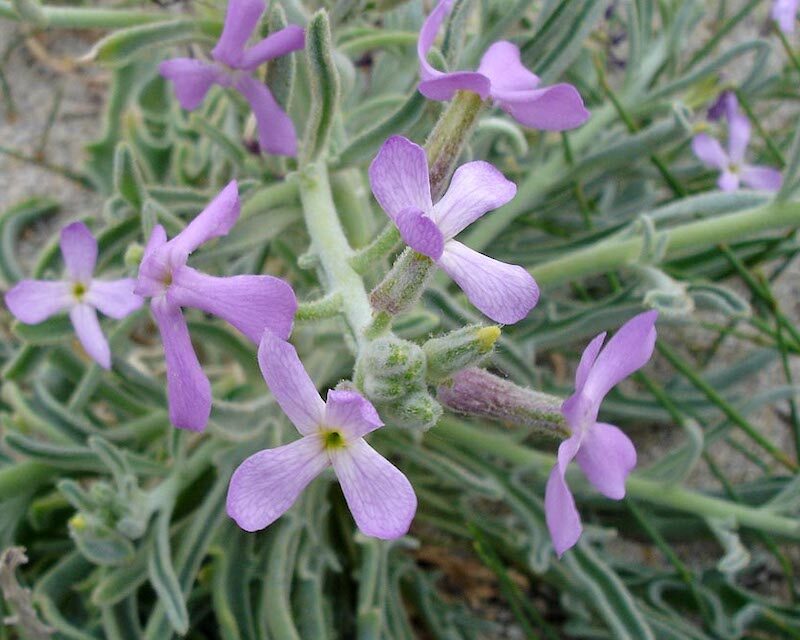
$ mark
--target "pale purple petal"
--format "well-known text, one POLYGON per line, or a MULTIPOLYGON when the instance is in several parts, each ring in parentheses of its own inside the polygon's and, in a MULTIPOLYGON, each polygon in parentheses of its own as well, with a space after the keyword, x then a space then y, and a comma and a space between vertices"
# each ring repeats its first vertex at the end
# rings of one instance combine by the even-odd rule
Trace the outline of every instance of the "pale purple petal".
POLYGON ((597 357, 582 388, 584 394, 598 404, 611 388, 645 365, 652 355, 655 346, 656 336, 655 324, 658 316, 657 311, 648 311, 635 316, 624 324, 611 338, 597 357))
POLYGON ((218 42, 212 51, 212 55, 214 59, 235 68, 239 68, 242 62, 245 46, 265 10, 265 6, 263 0, 228 0, 228 4, 222 33, 218 42))
POLYGON ((782 176, 780 171, 771 167, 750 165, 745 165, 741 170, 740 174, 742 182, 754 189, 770 191, 777 191, 781 188, 782 180, 782 176))
POLYGON ((151 309, 160 332, 165 356, 169 413, 171 423, 178 428, 200 431, 205 428, 211 411, 212 398, 210 382, 203 372, 192 344, 187 325, 179 307, 169 304, 164 297, 152 300, 151 309))
POLYGON ((401 136, 391 136, 384 143, 369 167, 369 179, 374 196, 387 215, 394 220, 403 211, 411 207, 428 214, 433 207, 430 190, 428 166, 425 151, 420 146, 401 136))
POLYGON ((506 41, 499 41, 492 44, 486 51, 481 60, 478 72, 488 77, 491 83, 491 93, 510 91, 527 91, 538 87, 540 80, 538 76, 524 67, 521 61, 519 48, 513 43, 506 41))
POLYGON ((67 272, 73 280, 88 284, 92 276, 96 263, 98 251, 97 241, 84 223, 80 222, 74 222, 64 227, 60 234, 60 246, 67 272))
POLYGON ((575 382, 575 387, 576 391, 580 391, 583 387, 587 377, 592 368, 601 348, 606 336, 606 332, 602 332, 596 336, 587 346, 583 352, 578 366, 576 371, 575 382))
POLYGON ((172 284, 167 291, 167 298, 170 303, 179 306, 196 308, 226 320, 255 343, 259 342, 266 328, 285 340, 291 332, 297 301, 291 286, 281 279, 267 275, 243 275, 227 277, 216 277, 207 275, 184 265, 174 271, 172 284))
POLYGON ((185 228, 168 243, 171 252, 189 254, 201 245, 213 238, 226 235, 237 221, 240 211, 240 205, 237 180, 232 180, 185 228))
POLYGON ((729 163, 729 159, 727 154, 722 147, 719 141, 705 133, 701 133, 694 137, 692 141, 692 149, 695 155, 705 165, 712 168, 721 169, 726 169, 729 163))
POLYGON ((720 190, 727 192, 736 191, 740 185, 740 178, 738 173, 734 173, 726 168, 718 177, 717 184, 720 190))
POLYGON ((417 501, 413 488, 404 474, 376 451, 362 439, 356 439, 345 447, 331 449, 329 455, 349 508, 360 531, 366 535, 382 539, 395 539, 406 534, 416 511, 417 501))
POLYGON ((240 68, 248 70, 254 69, 265 62, 304 48, 305 40, 305 31, 297 25, 288 25, 288 26, 270 35, 246 50, 240 64, 240 68))
POLYGON ((400 212, 395 218, 395 222, 404 242, 414 250, 436 260, 441 256, 445 241, 442 233, 435 222, 421 211, 413 208, 409 208, 400 212))
POLYGON ((625 480, 636 465, 637 457, 634 446, 629 437, 616 426, 604 423, 596 423, 587 430, 575 459, 590 482, 599 492, 609 498, 619 500, 625 496, 625 480))
POLYGON ((189 111, 196 109, 203 101, 212 85, 221 79, 223 72, 215 66, 200 60, 189 58, 176 58, 163 61, 159 66, 159 74, 173 83, 176 97, 182 108, 189 111))
POLYGON ((427 62, 427 54, 431 47, 432 47, 442 23, 452 8, 453 0, 441 0, 434 9, 433 9, 424 22, 420 32, 417 44, 417 51, 420 67, 420 76, 423 81, 433 79, 444 74, 434 68, 427 62))
POLYGON ((84 297, 85 301, 107 316, 117 319, 123 318, 141 307, 145 301, 133 292, 137 282, 132 277, 111 281, 92 280, 88 290, 84 297))
POLYGON ((156 225, 153 229, 144 250, 142 260, 140 264, 134 293, 140 296, 151 297, 164 294, 167 284, 167 277, 171 271, 172 263, 177 257, 184 261, 185 254, 176 252, 174 256, 166 245, 167 241, 166 232, 161 225, 156 225))
POLYGON ((317 433, 324 421, 325 413, 325 405, 316 388, 302 364, 293 345, 277 336, 269 331, 265 331, 258 350, 258 359, 262 374, 273 396, 283 410, 301 434, 306 435, 317 433))
POLYGON ((739 113, 734 113, 729 118, 728 154, 730 158, 730 162, 739 166, 744 161, 745 153, 749 142, 750 134, 750 124, 747 118, 739 113))
POLYGON ((324 423, 327 428, 340 430, 346 440, 351 441, 359 438, 384 425, 373 405, 359 393, 348 390, 329 390, 327 396, 324 423))
POLYGON ((577 89, 569 84, 561 83, 555 85, 527 91, 492 90, 492 95, 497 105, 521 124, 530 128, 552 131, 564 131, 582 125, 590 116, 577 89))
POLYGON ((789 34, 794 32, 799 2, 798 0, 774 0, 771 13, 772 18, 776 21, 783 32, 789 34))
POLYGON ((159 224, 152 229, 150 237, 145 246, 143 253, 143 258, 146 258, 162 246, 167 243, 167 235, 163 226, 159 224))
POLYGON ((261 150, 270 154, 294 157, 297 153, 297 138, 294 126, 290 117, 279 105, 266 85, 253 77, 245 75, 237 79, 235 87, 248 101, 256 119, 259 137, 259 145, 261 150))
POLYGON ((546 522, 550 533, 554 548, 559 557, 567 550, 576 544, 582 532, 581 520, 572 494, 566 482, 565 475, 568 465, 577 453, 581 445, 581 434, 576 434, 561 443, 558 450, 557 461, 547 481, 545 493, 545 510, 546 522))
POLYGON ((315 435, 304 437, 287 445, 258 452, 245 459, 235 471, 229 485, 226 504, 227 513, 242 529, 251 532, 263 529, 275 521, 291 507, 308 484, 329 465, 329 460, 324 451, 322 439, 315 435))
POLYGON ((450 239, 487 212, 495 209, 510 201, 516 195, 516 185, 504 177, 502 173, 489 163, 481 161, 475 161, 464 164, 456 169, 446 193, 434 206, 432 217, 446 239, 450 239))
POLYGON ((87 304, 77 304, 70 309, 69 316, 81 344, 88 355, 103 368, 110 369, 111 365, 111 357, 109 345, 102 331, 95 309, 87 304))
POLYGON ((459 242, 452 240, 445 244, 443 253, 437 264, 459 285, 473 305, 494 321, 506 324, 512 324, 525 318, 538 301, 539 289, 532 276, 521 266, 507 264, 490 258, 471 249, 459 242))
POLYGON ((72 293, 72 284, 68 282, 56 282, 26 279, 19 282, 5 294, 5 303, 11 313, 20 321, 26 324, 37 324, 75 304, 76 300, 72 293))

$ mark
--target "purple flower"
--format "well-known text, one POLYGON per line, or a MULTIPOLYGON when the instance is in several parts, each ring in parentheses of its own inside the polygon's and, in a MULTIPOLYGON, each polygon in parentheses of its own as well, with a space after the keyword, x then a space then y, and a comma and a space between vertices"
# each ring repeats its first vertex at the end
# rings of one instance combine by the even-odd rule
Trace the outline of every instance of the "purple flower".
POLYGON ((278 403, 303 437, 284 446, 258 452, 245 460, 232 475, 227 498, 227 512, 244 531, 255 531, 267 527, 289 509, 306 486, 328 466, 333 466, 346 500, 358 527, 364 534, 384 539, 398 538, 407 532, 416 510, 417 500, 411 484, 399 470, 367 444, 363 437, 383 425, 373 405, 357 392, 331 389, 323 402, 292 345, 269 331, 265 331, 258 352, 259 365, 267 384, 278 403))
POLYGON ((120 320, 142 306, 144 300, 134 293, 135 279, 127 278, 110 281, 99 280, 92 277, 98 254, 97 242, 88 227, 79 221, 62 228, 60 236, 60 246, 68 277, 62 281, 22 280, 6 293, 5 302, 12 314, 20 321, 27 324, 37 324, 62 311, 68 310, 71 322, 86 353, 106 370, 111 368, 111 356, 108 343, 102 332, 97 315, 97 310, 110 317, 120 320))
POLYGON ((612 499, 621 499, 625 494, 625 480, 636 463, 636 452, 630 439, 618 427, 597 421, 600 404, 607 393, 618 383, 645 365, 651 356, 655 345, 657 311, 649 311, 636 316, 624 324, 601 351, 606 332, 595 337, 584 350, 576 372, 575 393, 562 404, 562 412, 572 433, 571 437, 561 443, 558 450, 557 462, 550 475, 546 486, 545 503, 546 518, 555 550, 560 556, 577 542, 582 530, 580 519, 574 500, 565 479, 565 473, 570 462, 575 459, 592 485, 604 495, 612 499))
POLYGON ((304 47, 304 31, 300 26, 290 25, 272 34, 250 47, 244 48, 265 9, 263 0, 229 0, 223 31, 212 53, 213 63, 191 58, 176 58, 162 62, 159 68, 161 75, 173 82, 177 98, 184 109, 193 110, 198 107, 213 84, 235 88, 249 102, 257 121, 260 148, 270 154, 293 156, 297 153, 296 133, 290 117, 282 110, 265 84, 254 75, 253 71, 263 63, 304 47))
POLYGON ((771 16, 778 24, 781 30, 785 33, 794 33, 795 27, 796 17, 800 0, 774 0, 772 7, 771 16))
POLYGON ((559 131, 574 128, 584 123, 589 115, 577 90, 572 85, 563 83, 547 87, 539 87, 540 79, 521 64, 519 47, 509 42, 502 40, 491 45, 482 58, 477 72, 463 71, 444 73, 433 68, 427 61, 427 55, 446 16, 452 8, 453 0, 441 0, 425 21, 421 29, 417 47, 421 78, 418 90, 429 99, 443 101, 450 100, 458 90, 467 90, 478 94, 485 100, 491 97, 496 104, 524 126, 539 129, 559 131))
POLYGON ((190 253, 210 239, 226 235, 236 222, 240 211, 237 182, 231 181, 183 231, 168 242, 163 226, 155 226, 145 249, 136 284, 136 293, 152 298, 151 309, 161 335, 165 354, 170 421, 177 427, 198 431, 204 428, 210 415, 211 403, 210 382, 203 372, 191 343, 187 325, 180 307, 193 307, 224 319, 253 341, 257 343, 266 327, 284 337, 290 334, 297 303, 293 290, 286 282, 268 275, 243 275, 227 277, 214 277, 202 273, 186 265, 190 253))
POLYGON ((487 212, 509 202, 516 194, 516 186, 491 165, 481 161, 470 162, 456 169, 446 193, 436 204, 432 203, 426 154, 421 147, 401 136, 393 136, 386 140, 368 170, 372 191, 382 208, 397 226, 405 242, 416 251, 429 257, 459 285, 473 304, 494 321, 509 324, 522 320, 537 303, 539 292, 536 282, 523 267, 499 262, 467 247, 453 238, 465 228, 487 212))
POLYGON ((772 191, 780 190, 782 180, 780 172, 770 167, 745 164, 744 159, 750 136, 750 124, 746 117, 739 112, 736 97, 729 92, 722 100, 715 103, 714 115, 718 115, 724 111, 728 124, 728 148, 727 153, 718 140, 703 132, 692 139, 692 150, 704 165, 721 171, 717 184, 722 191, 736 191, 742 182, 751 188, 772 191))

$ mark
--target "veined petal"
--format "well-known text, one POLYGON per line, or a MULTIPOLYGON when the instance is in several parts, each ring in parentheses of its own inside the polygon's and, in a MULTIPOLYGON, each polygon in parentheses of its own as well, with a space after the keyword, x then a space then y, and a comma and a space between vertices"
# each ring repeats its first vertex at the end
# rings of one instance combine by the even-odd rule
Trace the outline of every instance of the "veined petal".
POLYGON ((692 141, 692 150, 699 160, 706 166, 719 169, 725 169, 729 163, 729 159, 727 154, 723 149, 719 141, 705 133, 701 133, 694 137, 692 141))
POLYGON ((332 390, 328 391, 325 409, 324 423, 326 427, 339 429, 348 441, 355 440, 384 425, 373 405, 359 393, 347 390, 332 390))
POLYGON ((304 29, 296 25, 288 25, 288 26, 270 35, 246 50, 240 64, 241 69, 252 70, 267 61, 304 48, 305 40, 305 34, 304 29))
POLYGON ((263 333, 258 352, 258 359, 262 374, 271 392, 282 409, 302 435, 316 434, 325 417, 325 405, 316 388, 302 364, 293 345, 268 330, 263 333))
POLYGON ((244 96, 250 105, 255 116, 259 135, 259 145, 262 151, 270 154, 294 157, 297 153, 297 138, 293 122, 289 116, 280 106, 274 98, 267 86, 249 75, 245 75, 238 78, 235 84, 236 89, 244 96))
POLYGON ((235 68, 239 68, 243 58, 245 45, 265 10, 265 6, 263 0, 228 0, 227 9, 222 33, 218 42, 212 51, 212 55, 214 59, 235 68))
POLYGON ((395 219, 396 225, 405 243, 414 250, 436 260, 441 256, 444 245, 444 236, 435 222, 421 211, 413 208, 409 208, 400 212, 395 219))
POLYGON ((502 173, 489 163, 481 161, 472 161, 458 167, 453 175, 447 192, 434 206, 432 216, 445 238, 450 239, 487 212, 496 209, 513 199, 516 193, 516 185, 505 178, 502 173))
POLYGON ((212 238, 225 236, 237 221, 240 211, 240 205, 237 180, 232 180, 184 229, 168 243, 170 252, 176 252, 188 255, 197 248, 212 238))
POLYGON ((88 284, 92 276, 95 267, 98 251, 97 241, 84 223, 80 222, 74 222, 64 227, 60 234, 60 248, 67 271, 73 280, 88 284))
POLYGON ((513 43, 506 41, 499 41, 492 44, 486 51, 481 60, 478 72, 489 78, 493 94, 497 91, 526 91, 537 88, 540 81, 539 77, 524 66, 521 61, 519 48, 513 43))
POLYGON ((166 366, 167 388, 170 421, 175 427, 201 432, 206 426, 211 410, 212 398, 210 382, 203 372, 192 344, 187 325, 179 307, 171 304, 162 296, 152 301, 151 309, 162 338, 166 366))
POLYGON ((746 117, 737 112, 729 115, 728 144, 728 152, 731 162, 738 165, 743 163, 750 136, 750 123, 746 117))
POLYGON ((441 258, 436 262, 459 286, 465 293, 472 304, 494 321, 506 324, 512 324, 525 318, 538 301, 539 289, 532 276, 521 266, 506 264, 479 253, 454 240, 446 242, 441 258))
POLYGON ((645 365, 653 354, 656 338, 655 325, 658 315, 657 311, 648 311, 635 316, 625 323, 611 338, 597 357, 587 377, 582 389, 584 394, 598 404, 611 388, 645 365))
POLYGON ((575 384, 576 391, 580 391, 583 387, 587 377, 592 368, 601 348, 606 336, 606 332, 602 332, 596 336, 587 346, 583 352, 578 366, 576 371, 575 384))
POLYGON ((617 427, 606 423, 596 423, 586 431, 580 448, 575 458, 587 478, 598 491, 609 498, 618 500, 624 497, 626 478, 636 465, 637 457, 634 446, 630 438, 617 427))
POLYGON ((782 176, 780 171, 771 167, 750 165, 745 165, 741 170, 740 176, 742 181, 748 186, 754 189, 769 191, 777 191, 781 188, 782 180, 782 176))
POLYGON ((88 290, 84 296, 84 300, 105 315, 116 319, 120 319, 125 317, 142 306, 145 300, 133 292, 137 282, 132 277, 112 281, 92 280, 88 290))
POLYGON ((581 126, 591 115, 585 108, 582 98, 576 88, 569 84, 561 83, 555 85, 527 91, 496 90, 492 87, 492 97, 499 106, 521 124, 530 128, 553 131, 562 131, 581 126))
POLYGON ((433 207, 430 190, 428 166, 425 151, 420 146, 401 136, 391 136, 384 143, 369 167, 369 178, 373 194, 382 208, 392 220, 396 220, 397 216, 406 209, 413 208, 428 214, 433 207))
POLYGON ((349 508, 360 531, 366 535, 384 539, 395 539, 406 534, 416 511, 417 501, 413 488, 404 474, 376 451, 362 439, 357 439, 344 447, 331 449, 329 455, 349 508))
POLYGON ((559 557, 567 550, 576 544, 582 532, 581 520, 572 494, 566 482, 565 473, 570 462, 576 455, 581 446, 581 434, 576 434, 561 443, 558 450, 557 461, 547 481, 545 493, 545 513, 547 525, 550 533, 554 548, 559 557))
POLYGON ((266 328, 285 340, 291 332, 297 301, 291 286, 281 279, 267 275, 243 275, 227 277, 216 277, 207 275, 184 265, 174 271, 172 284, 167 291, 167 298, 170 303, 179 306, 196 308, 226 320, 254 342, 258 344, 266 328))
POLYGON ((441 72, 433 68, 427 60, 427 54, 431 47, 432 47, 442 23, 452 9, 453 0, 441 0, 434 9, 433 9, 424 22, 420 32, 417 44, 417 51, 420 67, 420 76, 423 81, 428 80, 443 75, 441 72))
POLYGON ((212 85, 220 80, 223 72, 218 68, 201 60, 190 58, 176 58, 162 61, 159 66, 159 74, 173 83, 176 97, 181 107, 186 110, 191 111, 197 108, 203 101, 212 85))
POLYGON ((56 282, 26 279, 19 282, 5 294, 5 303, 11 313, 20 321, 26 324, 37 324, 75 304, 76 300, 72 293, 72 283, 60 281, 56 282))
POLYGON ((227 513, 243 529, 250 532, 263 529, 275 521, 291 507, 308 484, 330 464, 323 447, 322 439, 313 434, 283 446, 258 452, 247 458, 234 472, 229 485, 226 504, 227 513))
POLYGON ((738 173, 735 173, 725 168, 720 174, 717 181, 717 184, 720 190, 727 192, 736 191, 740 185, 740 177, 738 173))
POLYGON ((81 344, 88 355, 102 367, 106 369, 111 369, 111 357, 109 345, 102 331, 95 309, 87 304, 77 304, 71 308, 69 313, 71 321, 81 344))

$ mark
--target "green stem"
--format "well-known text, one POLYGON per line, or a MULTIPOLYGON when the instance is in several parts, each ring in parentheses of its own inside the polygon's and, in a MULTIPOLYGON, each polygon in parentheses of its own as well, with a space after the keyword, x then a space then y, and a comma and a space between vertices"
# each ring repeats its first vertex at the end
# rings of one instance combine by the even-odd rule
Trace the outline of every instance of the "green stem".
MULTIPOLYGON (((702 517, 734 518, 739 524, 756 530, 769 532, 800 541, 800 521, 775 514, 765 510, 734 503, 679 487, 640 477, 636 473, 627 478, 627 491, 630 497, 675 510, 693 514, 702 517)), ((435 428, 436 435, 467 449, 502 458, 515 465, 523 467, 534 467, 544 476, 556 462, 554 457, 528 448, 516 442, 511 438, 483 428, 479 428, 444 417, 435 428)), ((570 472, 570 482, 579 487, 582 481, 570 472)))
MULTIPOLYGON (((169 19, 167 14, 156 12, 146 12, 129 10, 74 7, 67 7, 43 6, 42 10, 46 19, 46 24, 51 27, 72 28, 88 28, 113 29, 127 27, 169 19)), ((5 0, 0 0, 0 18, 4 18, 19 21, 20 17, 13 8, 12 3, 5 0)))
POLYGON ((32 489, 40 485, 48 483, 58 472, 56 468, 38 462, 24 461, 0 469, 0 501, 19 495, 22 489, 32 489))
POLYGON ((351 265, 356 272, 361 274, 374 267, 376 262, 380 261, 398 245, 400 240, 400 235, 398 230, 394 223, 389 222, 383 230, 375 237, 371 243, 352 256, 350 260, 351 265))

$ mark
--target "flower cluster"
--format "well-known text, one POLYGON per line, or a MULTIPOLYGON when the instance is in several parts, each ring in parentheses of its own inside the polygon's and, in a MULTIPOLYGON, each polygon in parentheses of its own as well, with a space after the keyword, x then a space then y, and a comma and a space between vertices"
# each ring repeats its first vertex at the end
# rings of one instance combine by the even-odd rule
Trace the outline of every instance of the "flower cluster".
MULTIPOLYGON (((224 320, 258 346, 258 364, 272 395, 301 435, 297 441, 250 455, 233 473, 227 499, 227 513, 247 532, 265 528, 290 508, 306 486, 329 466, 333 468, 358 528, 367 535, 389 539, 407 534, 418 504, 409 479, 367 443, 366 436, 385 425, 371 402, 351 385, 329 390, 324 402, 289 341, 298 304, 291 285, 271 275, 211 276, 188 266, 190 255, 205 243, 228 234, 240 215, 238 184, 233 180, 172 240, 160 224, 154 228, 146 244, 137 277, 106 281, 92 278, 98 245, 85 225, 76 222, 63 229, 60 242, 68 277, 55 283, 24 279, 6 294, 7 307, 22 322, 37 323, 65 309, 86 352, 104 368, 112 366, 110 348, 101 331, 95 310, 117 319, 134 312, 147 298, 163 344, 170 421, 177 427, 199 432, 207 426, 212 406, 212 390, 193 345, 183 308, 195 308, 224 320)), ((474 306, 497 323, 511 324, 525 319, 539 300, 539 288, 527 269, 488 258, 455 239, 459 233, 486 213, 509 202, 516 194, 516 186, 488 162, 472 161, 457 168, 444 195, 434 204, 425 149, 402 136, 392 136, 385 141, 368 169, 374 198, 393 222, 407 246, 431 260, 454 280, 474 306)), ((558 460, 545 489, 547 521, 558 555, 576 543, 581 531, 579 516, 565 478, 568 463, 575 459, 596 489, 615 500, 625 495, 625 481, 637 458, 632 443, 617 427, 597 421, 601 402, 612 387, 646 363, 654 348, 656 312, 647 312, 628 321, 601 351, 605 334, 598 335, 585 350, 577 370, 575 393, 563 403, 562 412, 571 435, 559 447, 558 460)), ((237 89, 250 103, 257 122, 261 149, 270 153, 296 155, 297 141, 292 122, 254 72, 262 63, 303 47, 304 30, 292 25, 248 47, 248 41, 265 8, 262 0, 230 0, 221 37, 211 53, 213 62, 178 57, 162 63, 159 71, 173 82, 178 100, 185 109, 197 108, 213 84, 237 89)), ((576 127, 590 117, 576 88, 565 83, 542 88, 539 78, 521 65, 519 48, 507 41, 496 42, 487 49, 477 71, 444 73, 431 67, 426 57, 453 2, 441 0, 425 22, 419 36, 420 92, 432 100, 450 100, 457 91, 471 91, 490 101, 525 126, 556 131, 576 127)), ((742 165, 749 127, 734 107, 728 117, 731 133, 727 155, 710 136, 697 136, 694 151, 706 162, 723 170, 720 188, 735 188, 738 182, 774 186, 775 176, 764 168, 742 165)), ((490 330, 489 349, 500 333, 496 326, 490 330)))

